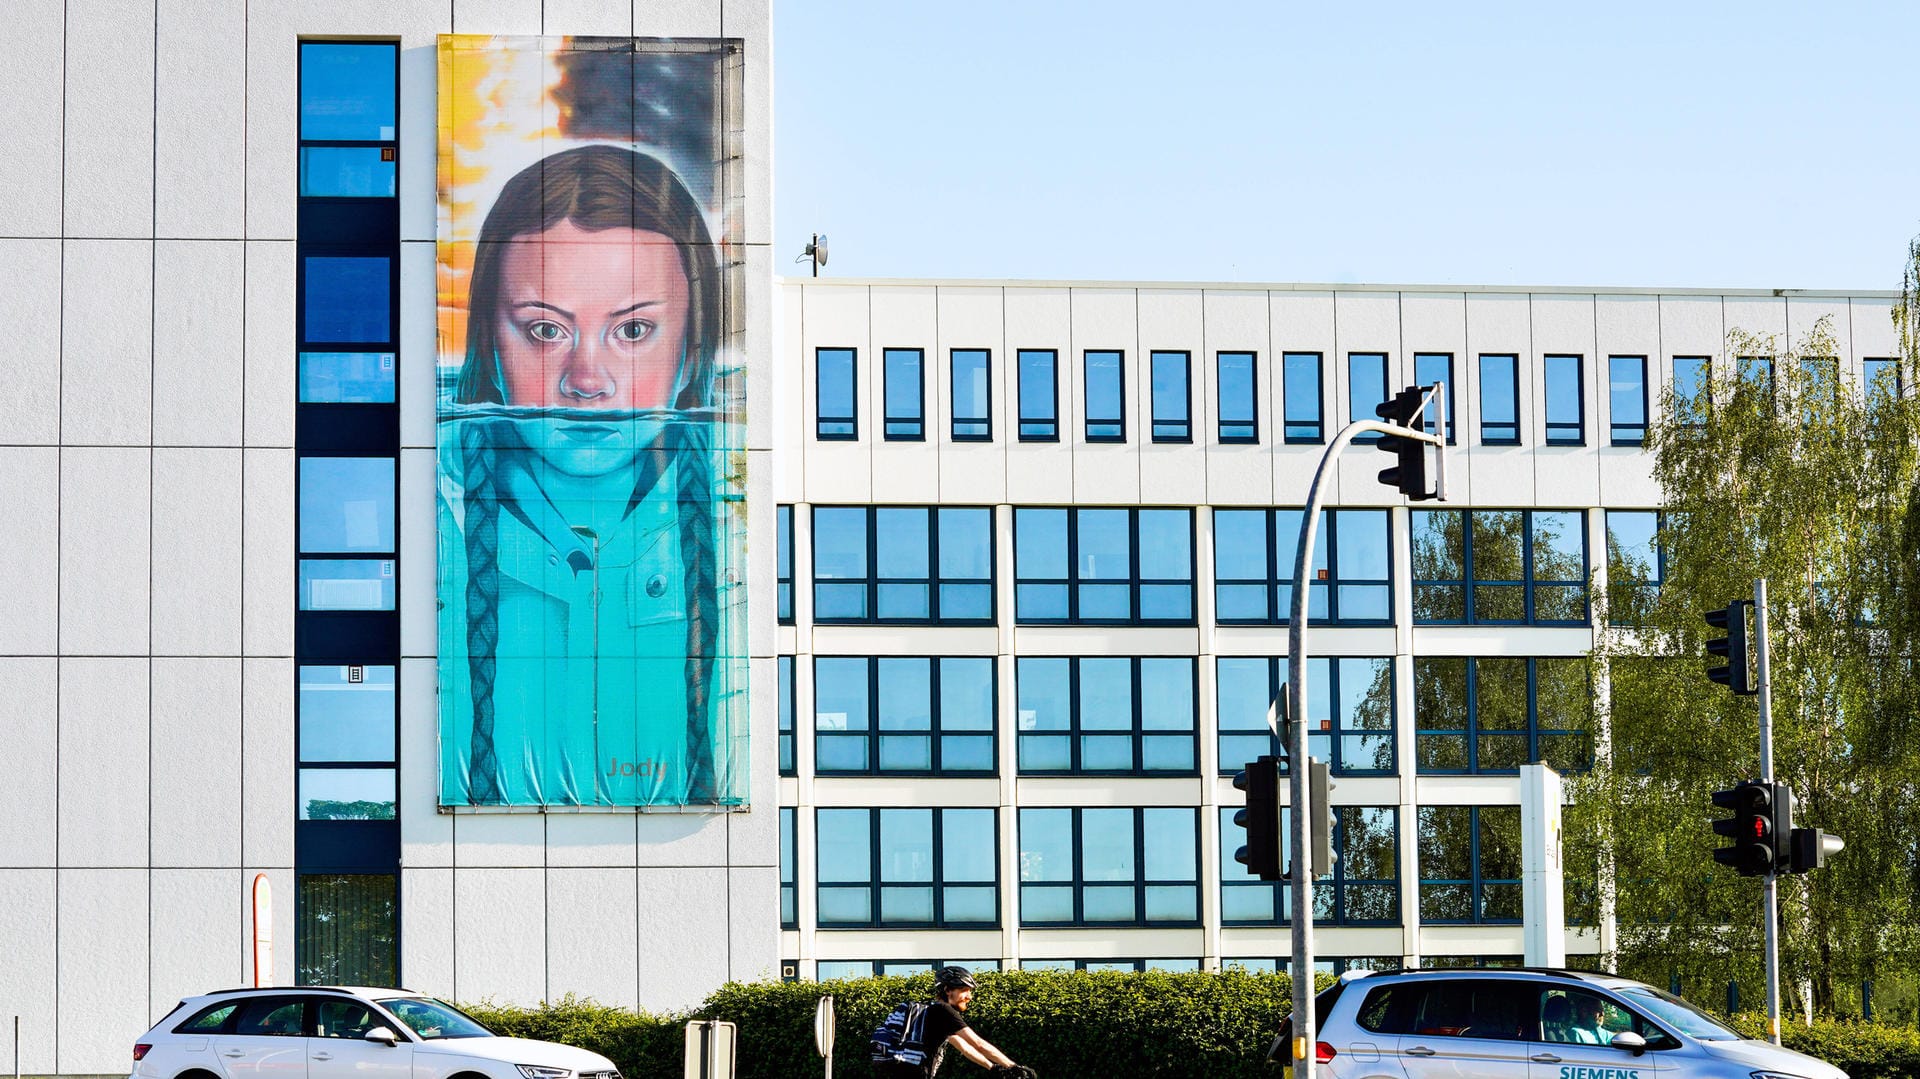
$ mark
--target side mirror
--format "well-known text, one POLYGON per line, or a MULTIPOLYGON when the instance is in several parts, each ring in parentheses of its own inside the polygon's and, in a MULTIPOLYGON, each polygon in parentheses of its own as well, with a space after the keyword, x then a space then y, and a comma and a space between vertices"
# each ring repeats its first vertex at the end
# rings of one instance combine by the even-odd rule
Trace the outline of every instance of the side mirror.
POLYGON ((1628 1050, 1637 1056, 1645 1052, 1647 1045, 1646 1039, 1639 1034, 1632 1031, 1623 1031, 1614 1035, 1610 1041, 1610 1046, 1617 1049, 1628 1050))
POLYGON ((368 1030, 363 1036, 366 1041, 379 1043, 391 1048, 397 1044, 397 1037, 394 1031, 384 1026, 377 1026, 368 1030))

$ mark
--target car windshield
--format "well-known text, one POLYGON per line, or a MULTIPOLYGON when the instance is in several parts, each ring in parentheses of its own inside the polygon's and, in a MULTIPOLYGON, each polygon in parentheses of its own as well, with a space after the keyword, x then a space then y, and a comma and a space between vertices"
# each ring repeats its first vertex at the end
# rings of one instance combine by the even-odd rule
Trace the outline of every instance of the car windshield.
POLYGON ((1658 1019, 1693 1038, 1712 1041, 1723 1040, 1739 1040, 1741 1036, 1684 999, 1648 986, 1632 986, 1617 991, 1658 1019))
POLYGON ((435 999, 415 997, 387 999, 379 1002, 422 1039, 429 1040, 491 1036, 492 1032, 451 1006, 435 999))

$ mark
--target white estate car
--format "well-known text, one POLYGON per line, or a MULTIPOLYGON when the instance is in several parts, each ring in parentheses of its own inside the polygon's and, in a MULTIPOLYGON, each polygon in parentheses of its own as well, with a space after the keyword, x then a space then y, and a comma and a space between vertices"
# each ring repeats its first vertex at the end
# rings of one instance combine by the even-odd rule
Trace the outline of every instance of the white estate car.
POLYGON ((621 1079, 615 1065, 601 1055, 572 1046, 496 1035, 446 1003, 399 989, 305 986, 225 990, 183 1000, 134 1045, 132 1079, 621 1079))

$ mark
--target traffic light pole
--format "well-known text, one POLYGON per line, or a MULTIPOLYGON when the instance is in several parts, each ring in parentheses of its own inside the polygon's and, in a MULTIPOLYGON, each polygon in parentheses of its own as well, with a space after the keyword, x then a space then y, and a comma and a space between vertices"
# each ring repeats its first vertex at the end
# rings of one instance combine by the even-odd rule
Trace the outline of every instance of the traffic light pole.
MULTIPOLYGON (((1761 578, 1754 581, 1754 626, 1757 648, 1757 684, 1761 781, 1770 784, 1775 781, 1771 724, 1771 690, 1768 633, 1767 579, 1761 578)), ((1771 866, 1763 879, 1763 914, 1765 926, 1765 974, 1769 1040, 1776 1045, 1781 1044, 1777 874, 1771 866)), ((1787 842, 1790 837, 1778 836, 1775 842, 1787 842)))
MULTIPOLYGON (((1436 434, 1371 420, 1352 420, 1336 434, 1316 469, 1305 509, 1297 548, 1289 629, 1289 671, 1288 688, 1290 712, 1288 785, 1291 811, 1286 848, 1290 854, 1292 1017, 1294 1079, 1313 1079, 1316 1069, 1316 1018, 1313 1013, 1315 980, 1313 962, 1313 884, 1307 676, 1307 640, 1310 574, 1328 467, 1354 438, 1365 432, 1407 438, 1444 447, 1447 431, 1443 384, 1436 384, 1425 406, 1434 418, 1436 434)), ((1436 455, 1436 490, 1439 498, 1445 499, 1445 452, 1436 455)))

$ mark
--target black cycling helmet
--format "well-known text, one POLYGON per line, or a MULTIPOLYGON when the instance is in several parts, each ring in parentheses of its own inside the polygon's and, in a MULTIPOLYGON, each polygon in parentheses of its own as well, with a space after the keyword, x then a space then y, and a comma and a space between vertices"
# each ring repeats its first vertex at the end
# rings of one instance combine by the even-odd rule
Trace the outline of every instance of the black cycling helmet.
POLYGON ((934 973, 934 987, 937 992, 946 992, 960 988, 973 989, 977 986, 974 977, 967 968, 955 965, 950 965, 941 968, 934 973))

